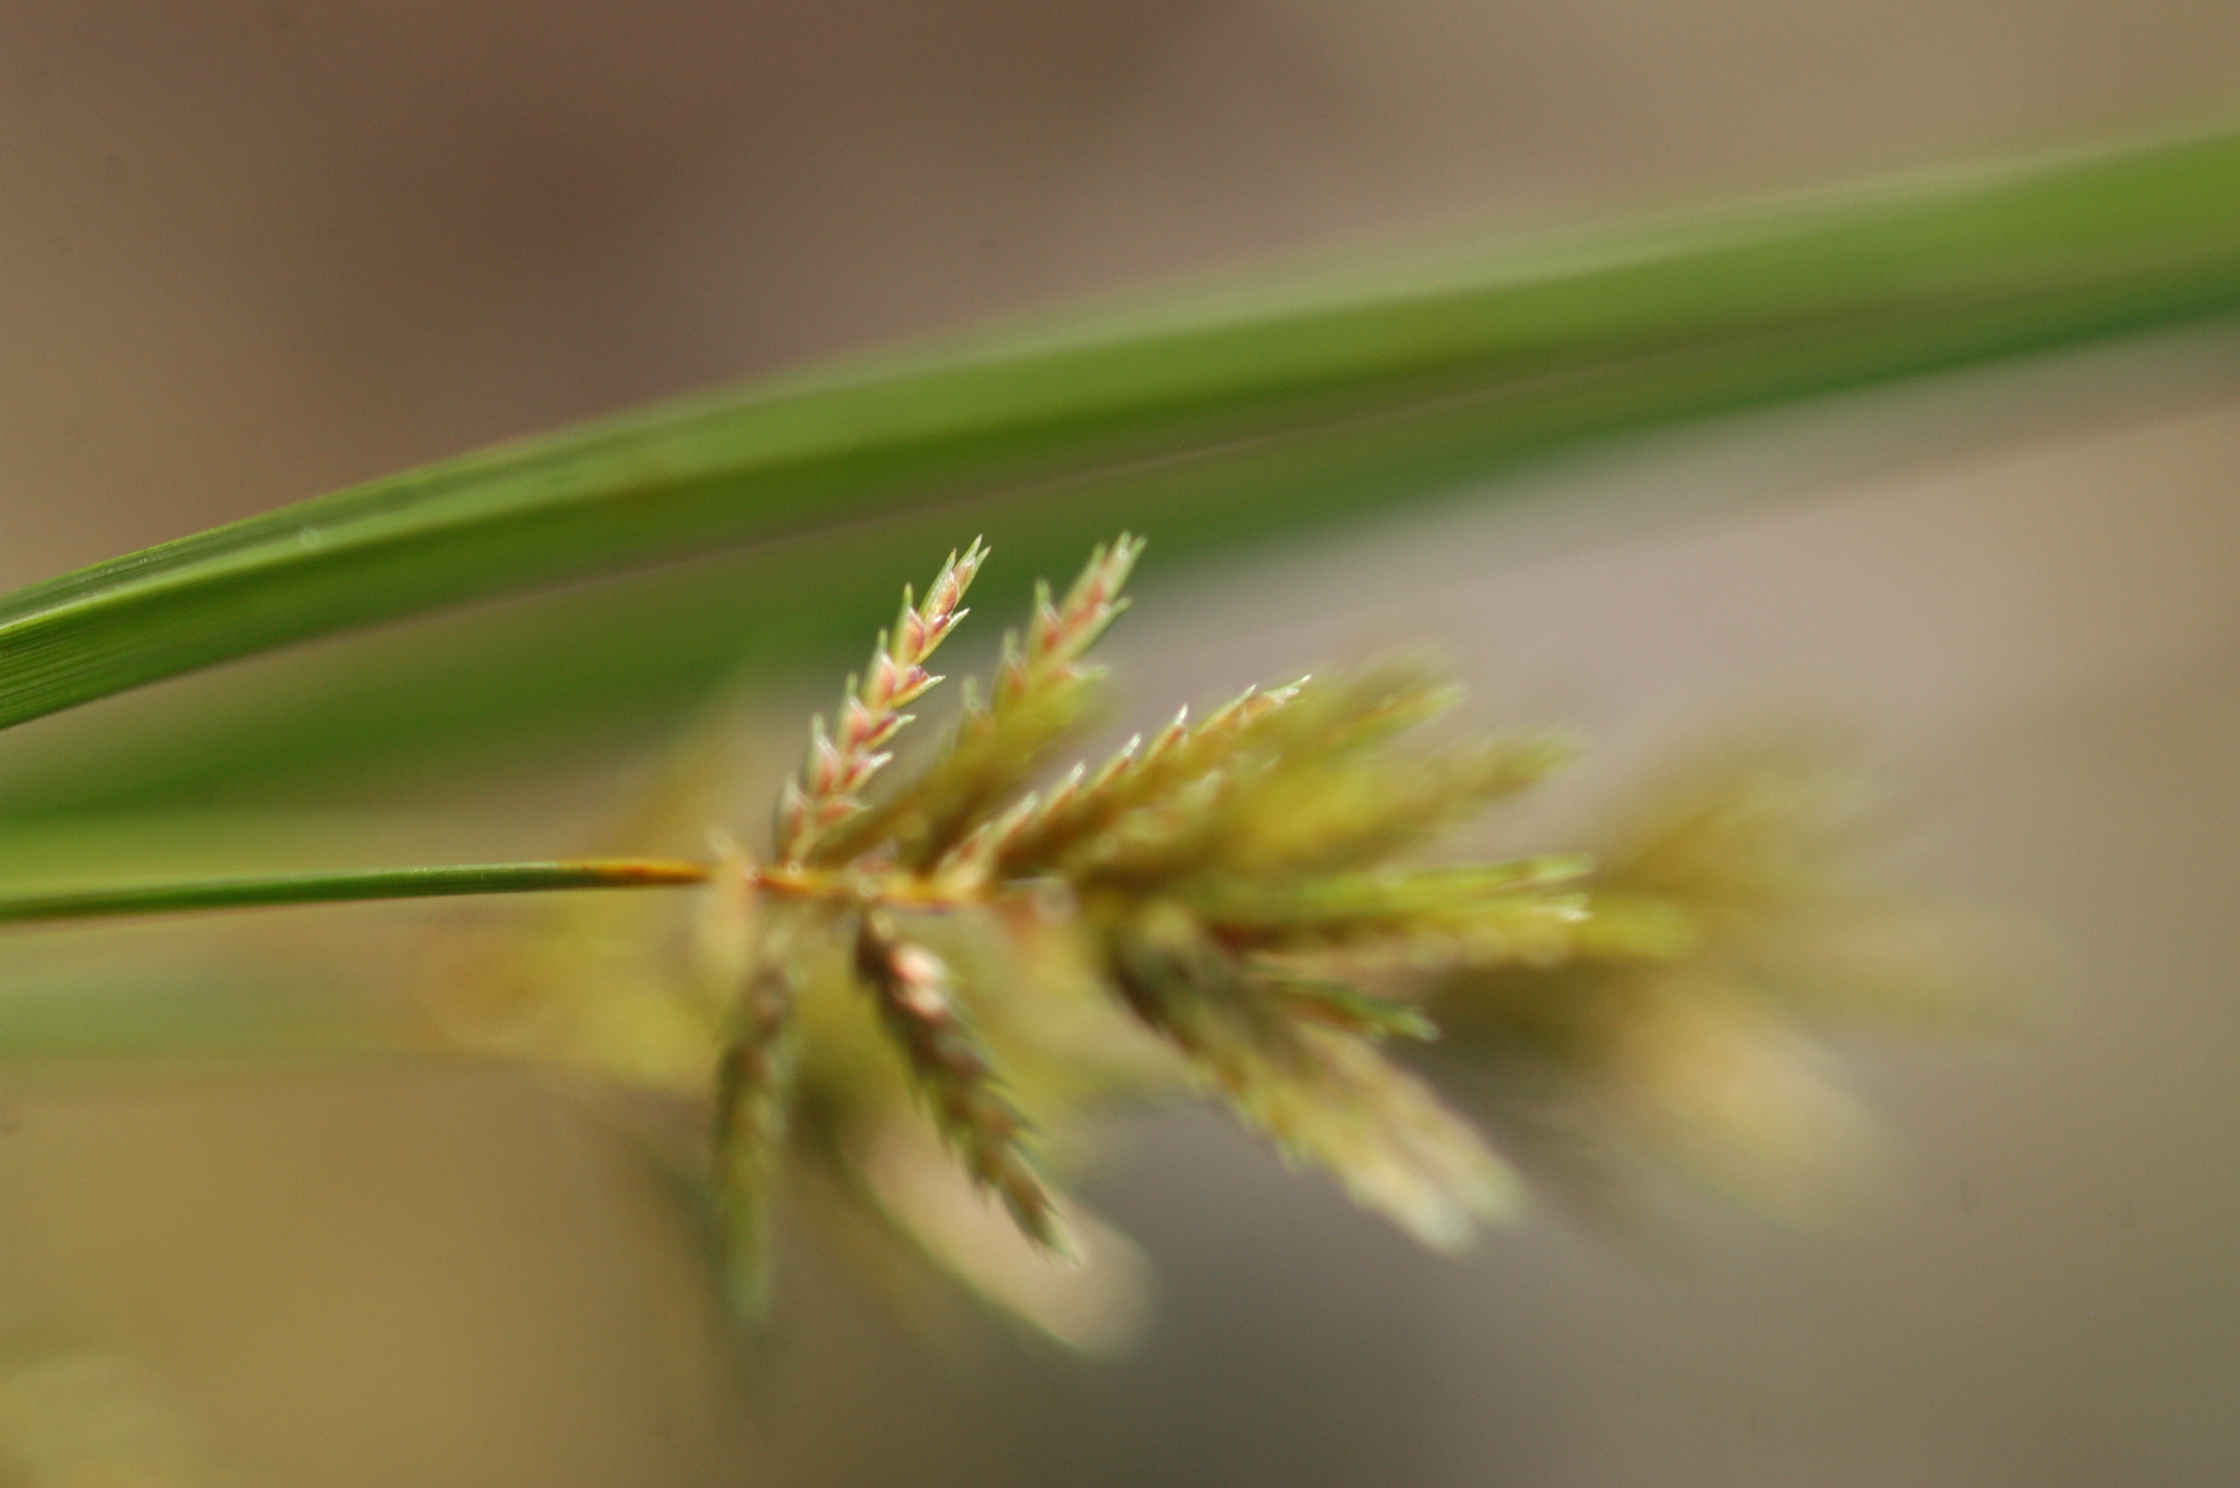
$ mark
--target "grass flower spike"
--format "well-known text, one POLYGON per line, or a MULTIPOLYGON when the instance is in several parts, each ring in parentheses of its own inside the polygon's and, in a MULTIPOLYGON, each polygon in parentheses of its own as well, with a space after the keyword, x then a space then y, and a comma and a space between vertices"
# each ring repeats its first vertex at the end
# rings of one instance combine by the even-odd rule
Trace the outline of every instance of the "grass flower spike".
MULTIPOLYGON (((1340 959, 1421 966, 1537 955, 1579 917, 1576 862, 1544 860, 1472 870, 1401 870, 1389 858, 1539 774, 1558 757, 1542 740, 1397 756, 1385 746, 1450 705, 1452 691, 1416 667, 1249 692, 1195 724, 1185 712, 1157 736, 1039 787, 1049 753, 1095 711, 1103 675, 1084 658, 1126 603, 1120 592, 1142 546, 1126 535, 1097 551, 1061 599, 1040 585, 1028 627, 1008 637, 991 687, 970 691, 952 733, 921 770, 869 799, 910 705, 937 682, 924 664, 963 616, 962 597, 987 554, 977 542, 947 563, 921 603, 906 600, 831 728, 815 722, 808 759, 778 808, 775 868, 741 880, 771 890, 728 1020, 715 1113, 718 1184, 764 1186, 787 1127, 791 1009, 806 937, 846 944, 838 960, 869 1002, 925 1113, 972 1183, 999 1199, 1028 1237, 1055 1252, 1068 1248, 1058 1201, 1044 1178, 1030 1113, 1011 1095, 1000 1043, 982 1033, 972 1005, 1036 998, 1033 982, 974 986, 922 938, 935 922, 971 920, 996 941, 1018 940, 1024 921, 1057 933, 1088 978, 1291 1158, 1331 1170, 1353 1195, 1435 1245, 1452 1246, 1509 1205, 1511 1178, 1467 1125, 1379 1047, 1389 1035, 1430 1031, 1410 1008, 1331 974, 1340 959)), ((760 1196, 725 1195, 734 1262, 760 1270, 769 1227, 760 1196)), ((1030 962, 1013 947, 1013 976, 1030 962)))
MULTIPOLYGON (((544 1012, 529 1039, 559 1061, 703 1104, 709 1143, 698 1157, 732 1300, 749 1314, 766 1306, 778 1206, 802 1211, 885 1282, 938 1271, 1069 1342, 1109 1342, 1134 1306, 1133 1251, 1060 1187, 1083 1117, 1104 1101, 1168 1090, 1212 1094, 1291 1162, 1328 1172, 1354 1200, 1442 1250, 1517 1209, 1518 1178, 1419 1072, 1463 1062, 1516 1079, 1511 1094, 1561 1085, 1581 1121, 1663 1136, 1676 1160, 1725 1183, 1765 1154, 1798 1155, 1777 1131, 1789 1113, 1850 1109, 1819 1077, 1810 1027, 1835 1005, 1753 990, 1794 927, 1852 924, 1856 902, 1814 876, 1821 849, 1786 829, 1792 800, 1764 769, 1712 780, 1643 848, 1470 863, 1421 854, 1565 762, 1570 744, 1546 732, 1422 741, 1458 693, 1420 661, 1254 689, 1196 719, 1187 710, 1099 762, 1062 767, 1057 751, 1100 713, 1105 675, 1086 658, 1116 616, 1142 543, 1125 535, 1097 551, 1062 598, 1043 585, 985 687, 966 682, 948 731, 906 769, 890 747, 937 678, 926 664, 955 628, 988 550, 975 541, 902 610, 782 791, 766 862, 720 837, 688 956, 645 898, 555 909, 584 921, 521 966, 544 1012), (641 935, 616 935, 623 913, 641 916, 641 935)), ((1794 957, 1794 979, 1841 983, 1840 955, 1794 957)), ((1520 1136, 1514 1104, 1472 1100, 1520 1136)))

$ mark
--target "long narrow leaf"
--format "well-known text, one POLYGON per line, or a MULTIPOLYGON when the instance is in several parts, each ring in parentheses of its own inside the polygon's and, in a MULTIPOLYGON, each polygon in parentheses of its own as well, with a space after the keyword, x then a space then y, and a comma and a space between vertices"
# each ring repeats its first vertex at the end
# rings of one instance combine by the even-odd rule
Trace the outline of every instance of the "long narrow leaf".
POLYGON ((2240 135, 2221 134, 1547 243, 1420 268, 1029 331, 784 381, 517 444, 349 490, 88 569, 0 599, 0 725, 12 724, 209 664, 338 631, 561 581, 981 501, 1094 514, 1099 530, 1167 511, 1210 538, 1266 531, 1475 478, 1526 448, 2215 316, 2240 309, 2240 135))

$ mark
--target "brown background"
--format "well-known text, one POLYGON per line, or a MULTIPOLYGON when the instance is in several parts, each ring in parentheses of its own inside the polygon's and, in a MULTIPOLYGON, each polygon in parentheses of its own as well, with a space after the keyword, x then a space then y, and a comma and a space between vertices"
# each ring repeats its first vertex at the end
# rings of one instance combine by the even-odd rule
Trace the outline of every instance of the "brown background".
MULTIPOLYGON (((1414 518, 1369 540, 1276 554, 1220 593, 1171 589, 1115 642, 1153 703, 1394 640, 1444 640, 1495 698, 1579 720, 1605 739, 1609 772, 1736 706, 1814 707, 1853 720, 1914 802, 1916 880, 2054 927, 2039 1032, 2000 1051, 1876 1055, 1863 1072, 1909 1141, 1913 1168, 1883 1214, 1849 1234, 1795 1237, 1709 1205, 1681 1206, 1654 1242, 1619 1244, 1549 1216, 1458 1264, 1425 1256, 1205 1118, 1151 1124, 1100 1196, 1162 1267, 1162 1322, 1132 1359, 1092 1364, 992 1339, 966 1359, 916 1353, 870 1308, 811 1282, 780 1369, 740 1383, 699 1318, 691 1256, 648 1179, 553 1096, 504 1077, 388 1077, 23 1091, 0 1148, 0 1317, 22 1340, 133 1358, 232 1480, 268 1484, 801 1482, 1670 1485, 2227 1483, 2240 1468, 2240 1199, 2229 1157, 2240 1110, 2239 878, 2240 426, 2232 346, 2213 337, 1658 441, 1535 478, 1603 500, 1414 518)), ((0 15, 0 576, 16 583, 472 444, 830 350, 1180 269, 1460 222, 1515 226, 2180 121, 2225 108, 2240 72, 2240 13, 2226 1, 2111 3, 1218 3, 94 4, 10 0, 0 15)))

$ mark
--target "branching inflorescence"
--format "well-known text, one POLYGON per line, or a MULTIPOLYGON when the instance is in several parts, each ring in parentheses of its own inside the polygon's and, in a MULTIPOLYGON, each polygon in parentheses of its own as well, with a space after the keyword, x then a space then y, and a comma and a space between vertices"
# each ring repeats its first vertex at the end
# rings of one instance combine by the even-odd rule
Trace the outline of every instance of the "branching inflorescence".
MULTIPOLYGON (((1584 855, 1424 865, 1421 850, 1549 773, 1569 751, 1551 734, 1421 742, 1458 695, 1420 663, 1248 692, 1197 720, 1186 711, 1097 764, 1055 771, 1053 756, 1098 710, 1104 675, 1084 657, 1126 603, 1120 593, 1142 545, 1127 536, 1097 551, 1063 598, 1039 587, 1026 631, 1006 637, 992 685, 965 694, 947 737, 909 770, 893 754, 987 552, 975 542, 903 608, 781 794, 766 862, 724 840, 686 975, 587 969, 587 947, 615 943, 610 927, 578 935, 515 971, 547 1003, 572 980, 582 993, 531 1032, 549 1056, 697 1099, 712 1095, 712 1195, 732 1299, 749 1313, 765 1306, 775 1204, 781 1192, 857 1237, 883 1232, 1058 1335, 1093 1342, 1103 1326, 1063 1270, 1109 1276, 1126 1247, 1052 1184, 1051 1159, 1085 1102, 1183 1080, 1219 1097, 1292 1161, 1326 1170, 1358 1201, 1432 1245, 1452 1249, 1515 1202, 1512 1172, 1394 1051, 1450 1025, 1458 1054, 1554 1085, 1652 1137, 1684 1128, 1690 1098, 1724 1116, 1749 1084, 1770 1127, 1832 1106, 1782 1100, 1806 1088, 1793 1014, 1821 1012, 1766 972, 1768 935, 1849 912, 1779 839, 1789 815, 1746 809, 1769 775, 1745 772, 1663 837, 1599 873, 1584 855)), ((1718 1154, 1680 1152, 1723 1177, 1718 1154)))

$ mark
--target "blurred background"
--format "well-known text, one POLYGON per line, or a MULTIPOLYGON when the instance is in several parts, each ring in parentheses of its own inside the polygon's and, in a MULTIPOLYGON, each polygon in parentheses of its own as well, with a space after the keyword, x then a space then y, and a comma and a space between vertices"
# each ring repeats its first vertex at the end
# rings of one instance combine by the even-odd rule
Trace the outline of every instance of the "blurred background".
MULTIPOLYGON (((1147 567, 1112 655, 1144 710, 1401 643, 1453 654, 1488 716, 1571 721, 1597 743, 1580 795, 1741 714, 1834 719, 1900 798, 1896 881, 2042 927, 2023 1028, 1996 1041, 1861 1050, 1858 1074, 1899 1132, 1906 1168, 1872 1216, 1809 1235, 1686 1198, 1624 1236, 1546 1210, 1458 1262, 1430 1256, 1208 1115, 1140 1120, 1092 1193, 1156 1264, 1157 1314, 1132 1354, 1087 1360, 986 1327, 928 1346, 799 1250, 781 1355, 744 1368, 714 1321, 685 1220, 626 1144, 527 1077, 371 1068, 0 1080, 0 1406, 24 1482, 59 1482, 78 1435, 108 1435, 179 1481, 310 1484, 935 1483, 1982 1485, 2230 1482, 2240 1470, 2240 1197, 2229 1155, 2240 1117, 2240 793, 2240 339, 2178 337, 1598 447, 1468 498, 1204 566, 1147 567)), ((2225 0, 1867 3, 1061 0, 889 4, 10 1, 0 22, 0 583, 16 584, 468 447, 810 357, 1168 275, 1389 238, 1511 232, 2218 117, 2240 82, 2240 13, 2225 0)), ((376 839, 390 858, 569 843, 630 765, 618 755, 496 787, 391 782, 376 839)), ((369 940, 422 933, 451 909, 303 913, 282 948, 314 988, 369 940)), ((184 958, 198 931, 151 926, 139 950, 184 958)), ((349 641, 294 661, 348 675, 349 641)), ((93 728, 121 701, 20 733, 93 728)))

